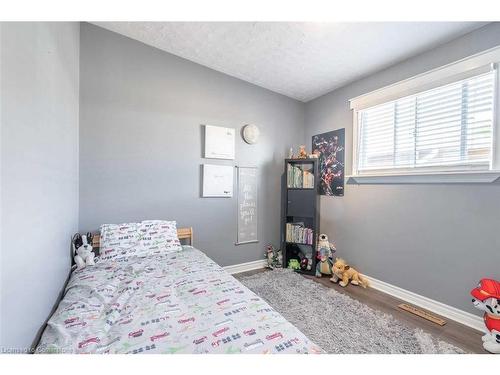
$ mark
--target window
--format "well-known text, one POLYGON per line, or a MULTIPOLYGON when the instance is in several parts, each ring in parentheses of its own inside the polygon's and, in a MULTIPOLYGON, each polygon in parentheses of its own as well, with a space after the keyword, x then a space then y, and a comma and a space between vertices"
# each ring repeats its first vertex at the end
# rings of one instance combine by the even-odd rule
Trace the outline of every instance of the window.
POLYGON ((428 172, 439 171, 489 170, 492 156, 495 90, 495 70, 484 73, 437 87, 432 89, 366 108, 357 111, 357 140, 355 160, 355 174, 375 174, 428 172))

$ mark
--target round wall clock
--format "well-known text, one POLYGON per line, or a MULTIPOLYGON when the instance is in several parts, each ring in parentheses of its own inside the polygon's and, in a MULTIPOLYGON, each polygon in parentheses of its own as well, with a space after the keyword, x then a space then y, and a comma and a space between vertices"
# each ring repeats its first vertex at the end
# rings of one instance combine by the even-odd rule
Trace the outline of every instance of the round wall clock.
POLYGON ((249 125, 245 125, 243 128, 242 136, 245 142, 249 144, 253 144, 257 143, 260 134, 260 130, 259 129, 256 125, 250 124, 249 125))

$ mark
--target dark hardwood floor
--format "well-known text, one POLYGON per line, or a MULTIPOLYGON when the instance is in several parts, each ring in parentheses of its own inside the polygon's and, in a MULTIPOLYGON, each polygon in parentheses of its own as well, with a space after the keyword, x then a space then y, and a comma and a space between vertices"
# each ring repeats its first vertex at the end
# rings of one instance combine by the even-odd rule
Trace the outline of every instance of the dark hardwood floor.
MULTIPOLYGON (((434 336, 461 348, 467 352, 487 354, 483 349, 481 339, 482 333, 476 330, 447 318, 441 317, 447 322, 443 327, 408 312, 403 311, 397 307, 399 304, 405 302, 387 294, 374 289, 369 288, 365 289, 361 287, 350 285, 344 288, 329 281, 329 277, 318 278, 311 276, 303 276, 339 292, 347 295, 375 309, 390 314, 399 320, 414 328, 420 328, 434 336)), ((254 274, 262 272, 267 272, 270 270, 258 270, 237 274, 236 277, 241 276, 254 274)))

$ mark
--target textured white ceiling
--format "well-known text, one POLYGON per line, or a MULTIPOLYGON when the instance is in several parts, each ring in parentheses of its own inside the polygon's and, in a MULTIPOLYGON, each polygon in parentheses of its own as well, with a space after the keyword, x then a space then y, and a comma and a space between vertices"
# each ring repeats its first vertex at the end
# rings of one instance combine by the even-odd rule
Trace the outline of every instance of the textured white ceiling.
POLYGON ((293 98, 306 102, 368 74, 384 68, 471 31, 485 23, 463 22, 370 23, 352 23, 222 22, 96 22, 95 24, 221 72, 293 98))

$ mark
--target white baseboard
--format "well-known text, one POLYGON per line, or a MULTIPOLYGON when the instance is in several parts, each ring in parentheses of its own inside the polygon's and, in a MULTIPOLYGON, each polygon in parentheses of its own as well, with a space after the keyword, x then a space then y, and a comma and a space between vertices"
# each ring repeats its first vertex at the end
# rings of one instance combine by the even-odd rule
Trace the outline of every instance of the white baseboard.
POLYGON ((372 277, 364 275, 370 282, 372 288, 380 291, 427 310, 465 325, 482 332, 486 331, 482 317, 478 316, 426 297, 376 279, 372 277))
MULTIPOLYGON (((415 293, 387 283, 366 275, 364 275, 370 282, 370 286, 375 289, 385 293, 409 303, 465 325, 482 332, 486 331, 484 324, 483 319, 479 316, 467 312, 415 293)), ((267 265, 267 261, 264 259, 244 263, 222 267, 230 274, 235 274, 265 268, 267 265)))
POLYGON ((264 259, 260 260, 258 260, 239 264, 222 267, 229 273, 232 274, 236 274, 253 270, 265 268, 267 265, 267 261, 264 259))

